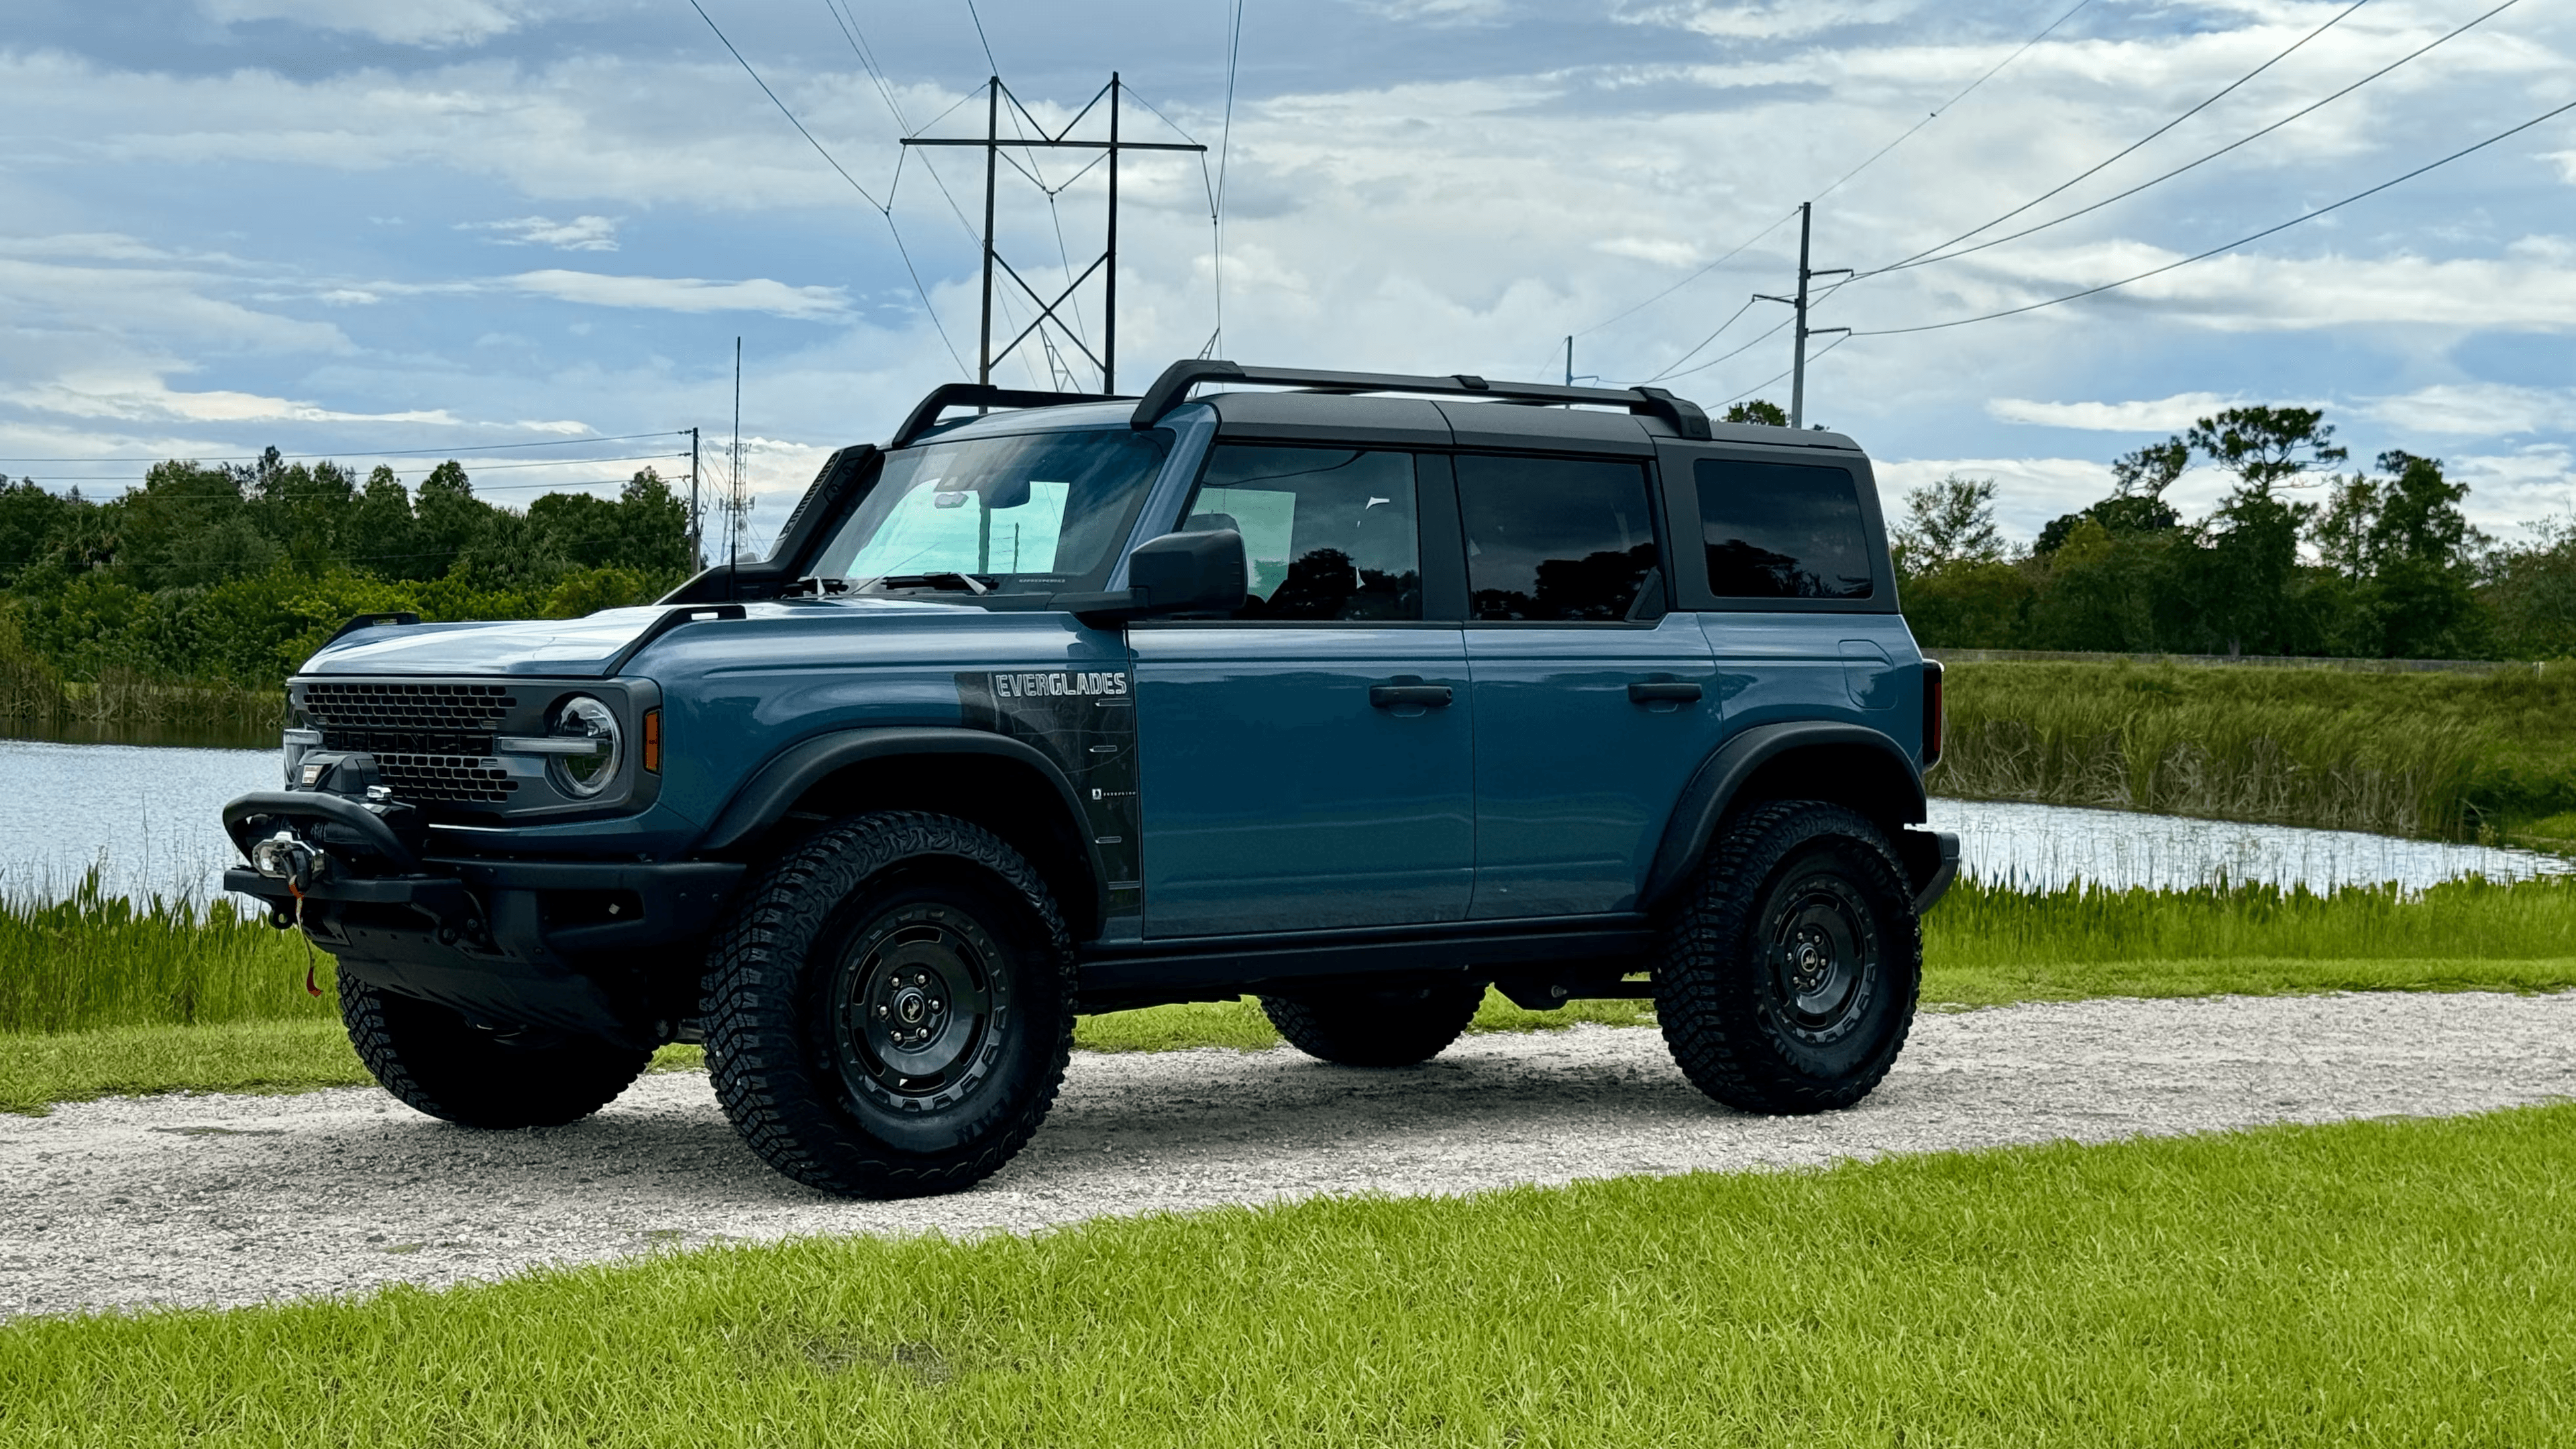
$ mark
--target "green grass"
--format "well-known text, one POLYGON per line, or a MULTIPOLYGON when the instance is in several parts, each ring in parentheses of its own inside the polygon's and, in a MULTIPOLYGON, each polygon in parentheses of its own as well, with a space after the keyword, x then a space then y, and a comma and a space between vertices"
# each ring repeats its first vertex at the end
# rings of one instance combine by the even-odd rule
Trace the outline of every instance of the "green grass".
POLYGON ((2006 798, 2436 837, 2485 837, 2576 845, 2576 669, 2486 676, 2126 663, 1981 662, 1957 664, 1948 675, 1948 759, 1926 782, 1938 793, 1970 798, 2006 798))
POLYGON ((974 1240, 833 1238, 685 1253, 432 1293, 410 1289, 276 1307, 31 1321, 0 1328, 0 1440, 15 1445, 312 1446, 1162 1444, 1714 1445, 2549 1444, 2576 1438, 2576 1199, 2563 1172, 2576 1150, 2576 1106, 2478 1116, 1903 1158, 1820 1171, 1609 1180, 1456 1199, 1322 1200, 974 1240))
MULTIPOLYGON (((1962 883, 1926 921, 1925 1005, 1937 1009, 2104 996, 2156 997, 2402 989, 2539 991, 2576 989, 2576 880, 2452 883, 2409 897, 2391 890, 2349 889, 2322 896, 2261 886, 2184 892, 2066 890, 2032 895, 1962 883)), ((100 907, 30 917, 0 910, 0 960, 0 1111, 35 1112, 54 1102, 177 1090, 257 1092, 367 1082, 342 1037, 333 1003, 304 993, 301 945, 262 926, 131 913, 100 907), (72 1031, 28 1028, 54 1020, 84 1023, 72 1031)), ((1086 1016, 1077 1023, 1076 1045, 1091 1052, 1195 1048, 1267 1049, 1280 1041, 1254 1002, 1236 999, 1086 1016)), ((1490 992, 1470 1029, 1485 1032, 1561 1028, 1578 1022, 1651 1025, 1651 1003, 1631 1000, 1578 1001, 1557 1012, 1526 1012, 1490 992)), ((698 1065, 697 1049, 675 1046, 660 1056, 665 1069, 698 1065)))

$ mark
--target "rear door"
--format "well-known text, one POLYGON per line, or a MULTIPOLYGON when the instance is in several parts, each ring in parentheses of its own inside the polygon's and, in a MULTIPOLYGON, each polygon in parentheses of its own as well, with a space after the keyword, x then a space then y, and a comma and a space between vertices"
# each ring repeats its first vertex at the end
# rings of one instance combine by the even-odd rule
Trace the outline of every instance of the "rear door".
POLYGON ((1475 886, 1468 915, 1485 920, 1634 910, 1644 874, 1678 794, 1721 730, 1711 649, 1695 618, 1669 611, 1670 590, 1648 462, 1635 458, 1573 458, 1464 453, 1455 462, 1469 597, 1465 642, 1473 688, 1477 830, 1475 886))
POLYGON ((1216 447, 1184 515, 1183 528, 1235 528, 1247 541, 1253 599, 1233 620, 1145 622, 1132 626, 1140 729, 1145 935, 1160 938, 1455 921, 1465 915, 1473 870, 1472 736, 1465 651, 1457 619, 1426 619, 1422 518, 1453 518, 1444 467, 1421 468, 1409 450, 1224 443, 1216 447))

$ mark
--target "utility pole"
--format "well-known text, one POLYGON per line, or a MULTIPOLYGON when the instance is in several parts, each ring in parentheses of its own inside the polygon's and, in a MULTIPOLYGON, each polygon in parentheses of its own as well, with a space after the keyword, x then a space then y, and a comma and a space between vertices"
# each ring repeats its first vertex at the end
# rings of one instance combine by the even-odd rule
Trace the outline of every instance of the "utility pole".
POLYGON ((1756 300, 1767 300, 1793 305, 1795 322, 1792 379, 1792 401, 1789 413, 1789 426, 1803 429, 1803 399, 1808 337, 1850 331, 1847 327, 1812 329, 1807 324, 1810 302, 1810 284, 1813 278, 1831 275, 1851 275, 1852 268, 1813 269, 1810 265, 1810 231, 1812 202, 1800 206, 1800 243, 1797 285, 1794 298, 1756 294, 1756 300))
POLYGON ((727 556, 729 568, 738 555, 740 530, 742 519, 742 453, 740 428, 741 410, 742 340, 738 335, 736 343, 732 440, 729 451, 730 468, 727 534, 727 556))
POLYGON ((1570 387, 1574 385, 1573 336, 1568 335, 1565 339, 1564 385, 1570 387))
POLYGON ((1207 148, 1196 143, 1128 142, 1121 136, 1122 82, 1117 73, 1062 129, 1051 131, 1039 124, 996 75, 988 80, 988 128, 984 138, 903 137, 905 146, 980 147, 987 153, 983 244, 982 301, 977 381, 989 385, 995 367, 1049 322, 1101 373, 1103 392, 1115 392, 1116 338, 1116 279, 1120 166, 1123 153, 1140 151, 1203 153, 1207 148), (1106 151, 1109 205, 1103 254, 1051 300, 1029 285, 998 251, 995 227, 999 158, 1006 148, 1106 151), (1057 313, 1095 273, 1104 273, 1105 315, 1102 348, 1096 353, 1057 313), (997 351, 993 344, 992 322, 997 281, 1006 279, 1039 308, 1037 318, 997 351), (1002 139, 998 129, 1000 105, 1007 98, 1036 138, 1002 139), (1070 133, 1106 99, 1108 139, 1075 139, 1070 133))
POLYGON ((689 430, 691 435, 690 504, 688 539, 693 571, 704 569, 704 558, 699 486, 700 468, 700 429, 694 426, 689 430))

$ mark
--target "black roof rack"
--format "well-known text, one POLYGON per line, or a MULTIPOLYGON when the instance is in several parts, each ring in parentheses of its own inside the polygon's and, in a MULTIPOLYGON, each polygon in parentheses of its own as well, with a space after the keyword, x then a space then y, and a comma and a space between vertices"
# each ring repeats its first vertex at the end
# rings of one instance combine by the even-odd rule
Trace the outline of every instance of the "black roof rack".
POLYGON ((1491 381, 1468 373, 1444 376, 1387 374, 1241 366, 1223 360, 1184 360, 1170 365, 1145 392, 1131 420, 1137 429, 1149 428, 1186 400, 1193 385, 1210 382, 1289 386, 1334 393, 1399 392, 1488 398, 1517 403, 1610 405, 1663 421, 1683 438, 1705 440, 1712 436, 1709 418, 1698 405, 1659 388, 1608 389, 1491 381))
POLYGON ((889 450, 910 446, 940 422, 942 413, 950 407, 1019 408, 1128 400, 1125 395, 1072 393, 1001 388, 989 385, 959 382, 944 384, 934 389, 907 417, 887 446, 889 450))

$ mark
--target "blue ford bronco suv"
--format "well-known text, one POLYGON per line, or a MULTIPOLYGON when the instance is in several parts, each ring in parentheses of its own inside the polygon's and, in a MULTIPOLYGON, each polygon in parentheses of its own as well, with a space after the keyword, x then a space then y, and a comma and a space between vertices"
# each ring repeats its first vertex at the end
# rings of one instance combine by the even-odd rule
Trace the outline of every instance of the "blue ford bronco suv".
POLYGON ((1717 1101, 1760 1114, 1838 1109, 1869 1093, 1903 1046, 1918 993, 1919 919, 1955 873, 1956 838, 1927 831, 1922 773, 1941 748, 1941 678, 1901 618, 1869 461, 1840 434, 1721 424, 1670 393, 1190 363, 1170 367, 1140 400, 942 386, 881 447, 850 446, 829 459, 766 560, 712 568, 655 605, 560 621, 425 625, 406 615, 355 619, 291 680, 285 788, 232 801, 223 820, 248 862, 225 879, 338 960, 341 1009, 356 1049, 385 1089, 424 1113, 479 1128, 566 1124, 618 1096, 661 1043, 702 1040, 721 1107, 766 1162, 816 1189, 872 1197, 951 1191, 994 1173, 1038 1129, 1066 1070, 1075 1014, 1254 994, 1287 1041, 1324 1061, 1383 1068, 1428 1060, 1461 1035, 1490 985, 1530 1009, 1601 997, 1650 998, 1680 1070, 1717 1101))

